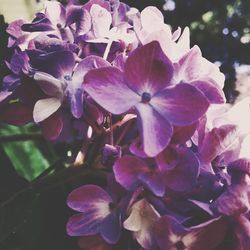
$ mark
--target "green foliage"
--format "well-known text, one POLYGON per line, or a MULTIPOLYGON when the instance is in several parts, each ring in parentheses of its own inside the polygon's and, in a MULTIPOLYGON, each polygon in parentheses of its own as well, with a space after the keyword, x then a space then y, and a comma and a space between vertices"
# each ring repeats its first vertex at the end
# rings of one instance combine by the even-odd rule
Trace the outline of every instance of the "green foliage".
MULTIPOLYGON (((47 142, 41 138, 42 139, 19 141, 13 141, 7 142, 6 140, 2 144, 5 152, 11 161, 16 171, 23 177, 28 181, 32 181, 46 170, 51 164, 57 160, 56 154, 54 152, 51 145, 47 142)), ((0 132, 0 137, 3 136, 6 138, 7 136, 20 135, 28 135, 35 135, 40 136, 36 130, 33 126, 28 126, 18 127, 6 125, 1 127, 0 132)))

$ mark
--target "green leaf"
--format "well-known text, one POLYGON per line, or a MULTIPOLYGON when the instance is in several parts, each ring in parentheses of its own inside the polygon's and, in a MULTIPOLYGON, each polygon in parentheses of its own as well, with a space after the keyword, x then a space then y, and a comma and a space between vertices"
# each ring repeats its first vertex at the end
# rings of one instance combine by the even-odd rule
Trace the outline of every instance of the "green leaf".
MULTIPOLYGON (((5 152, 11 161, 16 171, 23 177, 28 181, 32 181, 46 170, 51 164, 57 160, 57 157, 50 144, 41 138, 42 139, 34 141, 30 140, 20 141, 14 142, 14 141, 2 143, 5 152)), ((0 136, 8 136, 19 135, 23 135, 32 133, 37 132, 35 127, 30 125, 21 127, 17 127, 8 125, 1 127, 0 132, 0 136)))

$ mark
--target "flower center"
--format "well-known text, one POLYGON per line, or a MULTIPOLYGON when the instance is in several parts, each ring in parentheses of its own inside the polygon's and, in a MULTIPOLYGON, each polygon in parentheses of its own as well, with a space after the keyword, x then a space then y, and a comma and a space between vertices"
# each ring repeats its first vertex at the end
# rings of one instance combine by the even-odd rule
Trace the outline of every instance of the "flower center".
POLYGON ((73 78, 69 75, 65 75, 64 78, 66 81, 71 81, 72 79, 73 78))
POLYGON ((59 23, 56 24, 58 25, 56 25, 58 29, 61 29, 62 27, 63 26, 59 23))
POLYGON ((116 207, 115 203, 111 202, 109 204, 109 208, 111 211, 115 209, 116 207))
POLYGON ((141 97, 141 101, 144 103, 148 103, 151 99, 151 94, 147 92, 144 92, 141 97))

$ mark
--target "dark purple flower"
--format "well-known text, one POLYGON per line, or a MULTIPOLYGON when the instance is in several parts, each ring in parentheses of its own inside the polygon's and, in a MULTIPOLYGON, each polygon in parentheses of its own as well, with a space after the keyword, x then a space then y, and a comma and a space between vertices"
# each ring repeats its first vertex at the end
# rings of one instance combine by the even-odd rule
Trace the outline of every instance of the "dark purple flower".
POLYGON ((83 94, 82 85, 84 77, 88 70, 95 68, 109 65, 109 63, 96 56, 89 56, 84 59, 75 67, 76 64, 73 53, 69 51, 57 51, 45 55, 41 55, 33 64, 37 66, 37 68, 44 72, 35 72, 34 78, 37 82, 44 93, 49 96, 48 98, 39 100, 35 105, 34 110, 34 118, 35 122, 40 122, 47 118, 60 108, 66 96, 68 96, 72 113, 75 118, 81 118, 83 111, 83 94))
POLYGON ((249 197, 248 197, 250 178, 250 159, 239 159, 229 164, 227 168, 229 173, 231 176, 231 185, 227 187, 226 191, 219 196, 211 205, 212 209, 220 214, 231 216, 238 216, 246 213, 250 210, 249 197))
POLYGON ((166 187, 178 192, 181 192, 189 190, 195 185, 199 172, 199 162, 197 158, 191 150, 184 148, 171 149, 171 148, 164 151, 156 157, 157 166, 150 167, 146 162, 136 157, 132 156, 124 156, 116 161, 113 168, 116 180, 119 183, 128 190, 134 190, 137 186, 143 185, 153 192, 156 195, 160 197, 164 195, 166 187))
POLYGON ((109 194, 101 188, 97 186, 93 185, 86 185, 76 189, 69 194, 67 203, 69 207, 81 213, 75 215, 70 218, 67 224, 67 231, 69 235, 74 236, 83 236, 94 235, 100 233, 103 239, 107 242, 111 244, 117 243, 120 237, 121 231, 121 216, 119 210, 116 206, 109 194))
POLYGON ((125 68, 124 73, 114 67, 109 67, 91 71, 86 75, 84 89, 97 103, 113 114, 121 114, 127 111, 133 107, 136 109, 139 118, 144 151, 150 156, 154 156, 161 152, 168 144, 171 138, 173 131, 172 124, 182 126, 191 124, 198 120, 206 111, 209 105, 204 95, 194 87, 185 83, 179 84, 173 87, 169 86, 173 73, 173 65, 163 52, 158 42, 151 42, 151 43, 137 49, 129 56, 125 64, 125 68), (197 112, 192 112, 195 105, 197 112))

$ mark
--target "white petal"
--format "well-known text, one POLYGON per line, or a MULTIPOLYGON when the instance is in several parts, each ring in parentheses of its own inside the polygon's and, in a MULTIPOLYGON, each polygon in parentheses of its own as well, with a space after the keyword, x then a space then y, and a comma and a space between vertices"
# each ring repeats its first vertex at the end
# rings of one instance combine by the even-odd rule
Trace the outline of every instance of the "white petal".
POLYGON ((46 99, 42 99, 36 102, 33 112, 33 118, 36 123, 38 123, 44 120, 54 113, 60 108, 61 104, 61 100, 56 98, 48 98, 46 99))

